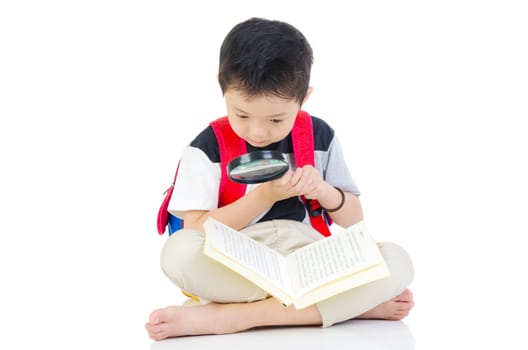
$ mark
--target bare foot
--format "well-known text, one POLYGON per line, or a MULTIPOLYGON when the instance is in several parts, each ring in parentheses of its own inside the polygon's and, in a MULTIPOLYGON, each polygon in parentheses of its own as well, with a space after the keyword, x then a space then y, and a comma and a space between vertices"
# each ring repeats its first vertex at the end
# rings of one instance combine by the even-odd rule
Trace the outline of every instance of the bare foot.
POLYGON ((285 308, 273 298, 263 300, 250 303, 240 303, 222 304, 214 303, 202 304, 190 307, 186 306, 171 306, 153 311, 145 327, 151 339, 159 340, 171 337, 190 335, 221 334, 234 333, 260 326, 281 325, 320 325, 322 321, 316 306, 312 306, 301 310, 296 310, 292 307, 285 308))
MULTIPOLYGON (((194 306, 171 306, 153 311, 145 327, 151 339, 159 340, 171 337, 190 335, 220 334, 233 333, 260 326, 301 325, 319 325, 323 322, 316 306, 312 306, 301 310, 296 310, 292 307, 285 308, 273 298, 268 298, 257 302, 247 303, 217 304, 218 303, 201 304, 194 306)), ((407 316, 414 305, 413 296, 410 290, 406 289, 401 294, 390 300, 377 306, 358 317, 365 319, 377 319, 400 320, 407 316)))
POLYGON ((408 289, 407 289, 401 293, 401 294, 390 300, 377 306, 370 310, 357 317, 361 319, 377 319, 396 320, 400 320, 406 317, 414 306, 413 296, 412 292, 408 289))
POLYGON ((186 335, 218 334, 231 333, 243 330, 238 328, 235 324, 231 324, 224 319, 220 318, 220 310, 223 306, 219 304, 211 303, 210 304, 198 305, 192 307, 184 306, 171 306, 153 311, 149 317, 149 321, 145 326, 150 338, 156 340, 186 335))

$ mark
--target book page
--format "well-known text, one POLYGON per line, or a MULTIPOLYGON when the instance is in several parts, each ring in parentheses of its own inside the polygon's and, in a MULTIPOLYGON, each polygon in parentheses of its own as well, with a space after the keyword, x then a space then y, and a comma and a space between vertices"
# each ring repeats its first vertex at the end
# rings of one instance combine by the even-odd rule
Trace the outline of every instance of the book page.
POLYGON ((301 293, 346 275, 350 274, 354 271, 359 271, 373 265, 383 262, 383 259, 374 240, 368 233, 363 223, 358 223, 343 231, 309 245, 291 254, 288 258, 292 276, 294 291, 301 293))
POLYGON ((293 303, 298 310, 314 304, 320 301, 376 280, 389 276, 390 272, 384 262, 382 262, 371 267, 367 267, 356 272, 331 281, 309 290, 295 298, 293 303))
MULTIPOLYGON (((208 219, 204 226, 207 232, 206 244, 211 246, 220 251, 234 261, 240 264, 285 290, 289 290, 290 283, 286 279, 285 262, 285 258, 277 252, 270 248, 235 230, 213 219, 208 219)), ((250 276, 243 276, 251 280, 250 276)), ((257 281, 253 281, 258 284, 257 281)))

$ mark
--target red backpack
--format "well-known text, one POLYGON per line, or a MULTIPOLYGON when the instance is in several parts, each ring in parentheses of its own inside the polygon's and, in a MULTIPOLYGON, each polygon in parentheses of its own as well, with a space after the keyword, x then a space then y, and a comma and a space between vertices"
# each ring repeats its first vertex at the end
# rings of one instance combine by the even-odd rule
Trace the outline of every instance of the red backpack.
MULTIPOLYGON (((220 154, 221 170, 221 178, 218 205, 220 207, 230 204, 243 196, 246 191, 246 185, 232 181, 227 176, 227 165, 230 160, 247 152, 246 142, 235 133, 229 123, 227 117, 222 117, 210 123, 218 142, 220 154)), ((314 159, 314 144, 312 120, 311 116, 305 111, 299 111, 291 133, 295 160, 298 167, 309 165, 315 166, 314 159)), ((178 173, 179 163, 172 184, 166 192, 165 197, 158 211, 157 224, 158 234, 163 235, 167 227, 170 235, 183 227, 183 221, 168 212, 168 207, 178 173)), ((309 200, 301 196, 308 212, 312 226, 324 236, 331 235, 329 225, 331 221, 317 200, 309 200)))

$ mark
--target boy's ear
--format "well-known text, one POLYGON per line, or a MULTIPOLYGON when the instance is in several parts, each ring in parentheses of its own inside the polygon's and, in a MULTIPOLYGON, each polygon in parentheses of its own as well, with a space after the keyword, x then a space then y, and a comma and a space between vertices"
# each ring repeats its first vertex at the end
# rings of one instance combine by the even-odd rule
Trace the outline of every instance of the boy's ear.
POLYGON ((313 91, 313 87, 309 86, 311 87, 308 87, 306 94, 302 103, 301 106, 305 104, 309 98, 310 96, 313 91))

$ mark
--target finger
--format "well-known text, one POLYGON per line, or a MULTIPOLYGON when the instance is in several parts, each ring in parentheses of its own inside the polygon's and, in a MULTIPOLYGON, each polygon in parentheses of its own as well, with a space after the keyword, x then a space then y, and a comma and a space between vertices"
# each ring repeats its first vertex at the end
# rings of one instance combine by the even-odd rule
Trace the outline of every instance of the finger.
POLYGON ((284 185, 288 183, 293 175, 293 173, 289 168, 286 173, 281 177, 279 178, 278 182, 280 185, 284 185))
POLYGON ((309 177, 304 173, 303 173, 298 176, 296 183, 292 183, 291 191, 296 195, 303 195, 310 190, 311 186, 309 177))
POLYGON ((308 177, 305 179, 304 179, 302 188, 300 188, 300 190, 305 197, 311 196, 317 189, 317 185, 316 187, 315 183, 312 178, 308 177))
POLYGON ((288 171, 290 172, 290 176, 288 178, 284 178, 283 176, 281 183, 283 185, 287 185, 294 186, 299 180, 302 175, 302 169, 298 168, 293 171, 294 172, 288 171))

